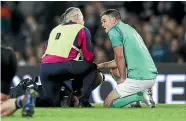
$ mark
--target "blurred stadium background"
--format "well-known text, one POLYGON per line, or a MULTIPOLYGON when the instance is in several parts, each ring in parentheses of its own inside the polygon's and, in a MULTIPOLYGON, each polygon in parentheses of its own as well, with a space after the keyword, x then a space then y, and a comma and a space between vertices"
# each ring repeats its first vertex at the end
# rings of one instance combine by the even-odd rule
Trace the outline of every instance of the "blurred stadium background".
POLYGON ((171 62, 176 63, 181 63, 186 62, 186 43, 186 30, 186 2, 162 2, 164 1, 158 2, 120 2, 122 1, 114 2, 111 1, 107 2, 71 2, 44 2, 40 1, 24 2, 23 1, 17 2, 12 2, 1 2, 1 32, 2 42, 13 47, 16 52, 19 64, 19 66, 30 65, 35 65, 39 63, 41 56, 43 52, 43 45, 45 41, 47 41, 50 32, 52 28, 59 24, 59 17, 68 7, 73 6, 80 7, 85 17, 85 25, 91 32, 92 36, 92 40, 95 45, 95 51, 96 55, 95 62, 99 63, 105 61, 111 60, 113 57, 111 46, 107 36, 104 32, 101 26, 99 14, 106 9, 110 8, 114 8, 118 9, 121 13, 123 21, 131 25, 136 28, 143 38, 155 62, 167 63, 171 62))
MULTIPOLYGON (((35 1, 27 2, 22 1, 16 2, 6 1, 1 1, 1 44, 5 44, 12 47, 16 53, 19 67, 18 74, 14 80, 22 79, 24 75, 31 75, 32 77, 37 75, 39 68, 40 59, 44 51, 44 44, 47 40, 50 32, 52 28, 59 24, 59 19, 62 13, 64 13, 67 8, 72 6, 80 8, 84 15, 85 25, 90 31, 92 35, 92 41, 95 46, 94 51, 96 56, 94 62, 99 63, 113 59, 113 54, 110 41, 108 41, 108 38, 101 26, 100 18, 99 16, 101 12, 107 9, 112 8, 119 10, 122 16, 122 20, 135 28, 141 35, 154 60, 158 67, 160 74, 158 77, 156 86, 154 88, 156 102, 163 103, 178 103, 186 104, 186 63, 186 39, 186 1, 165 2, 161 1, 151 2, 144 1, 142 2, 102 1, 103 2, 96 1, 92 2, 64 1, 60 2, 50 1, 45 2, 43 1, 35 1)), ((108 86, 106 83, 104 88, 101 92, 105 92, 108 93, 108 86)), ((93 99, 93 102, 100 102, 99 99, 93 99)), ((102 101, 105 96, 105 93, 103 94, 102 101)), ((99 93, 95 92, 95 96, 99 93)))

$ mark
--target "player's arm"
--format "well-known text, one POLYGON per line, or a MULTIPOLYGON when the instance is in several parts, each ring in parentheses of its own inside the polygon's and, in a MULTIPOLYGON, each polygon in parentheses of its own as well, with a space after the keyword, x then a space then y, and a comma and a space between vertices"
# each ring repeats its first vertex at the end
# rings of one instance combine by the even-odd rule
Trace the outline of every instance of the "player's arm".
POLYGON ((112 60, 112 61, 101 63, 97 65, 98 67, 98 69, 113 69, 117 68, 117 65, 115 61, 116 60, 112 60))
POLYGON ((126 71, 125 60, 123 52, 123 46, 116 46, 114 49, 115 60, 119 71, 121 80, 125 80, 126 78, 126 71))
POLYGON ((108 34, 109 37, 111 41, 114 52, 115 61, 118 68, 119 73, 120 77, 120 79, 116 82, 119 84, 123 82, 124 82, 124 81, 126 78, 126 70, 125 63, 124 52, 123 48, 124 48, 125 39, 122 35, 120 31, 120 30, 115 29, 111 29, 108 34))

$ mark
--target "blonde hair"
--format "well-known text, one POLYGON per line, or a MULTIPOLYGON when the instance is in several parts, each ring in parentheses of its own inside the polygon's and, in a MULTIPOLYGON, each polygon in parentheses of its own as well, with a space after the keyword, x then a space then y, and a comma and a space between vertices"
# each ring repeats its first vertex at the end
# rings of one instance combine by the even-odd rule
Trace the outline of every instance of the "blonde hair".
POLYGON ((62 24, 67 23, 71 20, 72 20, 73 14, 73 13, 78 11, 81 12, 79 8, 73 7, 68 8, 65 12, 65 13, 62 14, 60 18, 60 20, 62 24))

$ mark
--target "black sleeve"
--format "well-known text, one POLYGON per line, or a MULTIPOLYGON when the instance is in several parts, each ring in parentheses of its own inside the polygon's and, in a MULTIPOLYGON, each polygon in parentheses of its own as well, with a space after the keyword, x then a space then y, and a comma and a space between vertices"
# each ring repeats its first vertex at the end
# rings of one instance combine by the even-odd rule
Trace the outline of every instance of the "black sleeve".
POLYGON ((10 85, 11 87, 12 80, 14 77, 16 73, 17 69, 17 61, 15 53, 10 49, 3 49, 1 48, 2 51, 1 56, 2 60, 1 65, 2 68, 0 69, 2 69, 1 74, 1 93, 6 94, 8 95, 10 90, 10 85))

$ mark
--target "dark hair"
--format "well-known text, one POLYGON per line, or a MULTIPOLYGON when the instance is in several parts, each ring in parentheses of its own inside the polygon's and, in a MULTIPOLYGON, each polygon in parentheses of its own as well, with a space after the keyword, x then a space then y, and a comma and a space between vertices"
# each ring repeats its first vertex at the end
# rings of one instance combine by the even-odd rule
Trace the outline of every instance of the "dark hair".
POLYGON ((117 19, 121 19, 121 16, 118 10, 114 9, 109 9, 105 11, 100 14, 100 18, 101 17, 105 15, 109 15, 116 18, 117 19))

